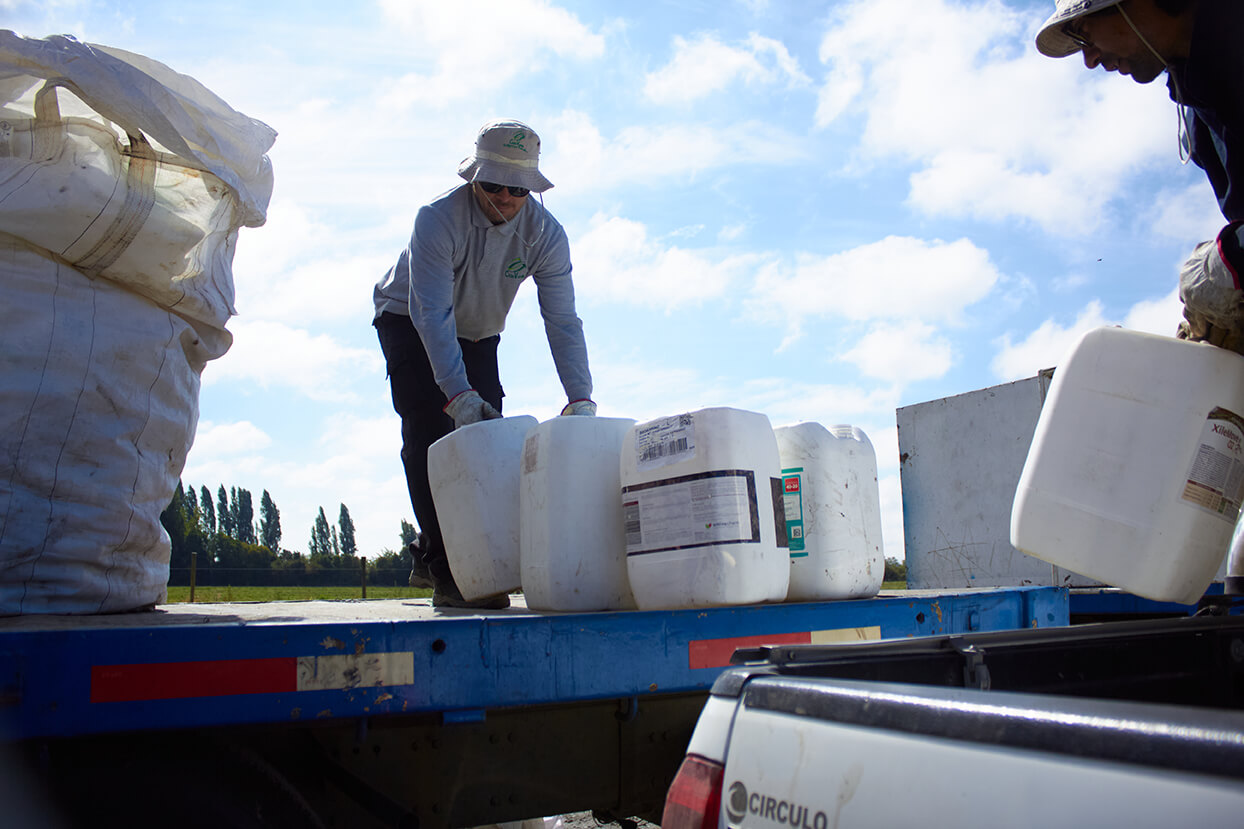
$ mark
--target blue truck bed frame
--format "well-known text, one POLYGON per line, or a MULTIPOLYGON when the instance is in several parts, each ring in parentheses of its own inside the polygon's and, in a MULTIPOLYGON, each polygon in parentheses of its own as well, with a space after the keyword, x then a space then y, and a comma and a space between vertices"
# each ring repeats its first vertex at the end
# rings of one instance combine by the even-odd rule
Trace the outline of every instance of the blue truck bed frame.
POLYGON ((317 785, 363 805, 349 826, 392 825, 415 815, 422 827, 468 825, 602 807, 629 816, 648 804, 658 809, 707 693, 737 647, 865 640, 1068 625, 1068 592, 1051 586, 955 591, 893 591, 868 600, 674 610, 585 613, 531 612, 521 605, 484 614, 433 609, 426 600, 168 605, 151 612, 101 617, 19 617, 0 620, 0 736, 20 748, 67 755, 78 741, 95 737, 101 757, 153 740, 145 753, 193 744, 201 737, 234 741, 266 762, 270 772, 289 778, 316 777, 317 785), (529 759, 552 746, 572 758, 563 769, 529 759), (576 754, 578 741, 616 742, 601 747, 601 769, 593 769, 592 753, 576 754), (479 776, 492 767, 486 788, 507 795, 481 799, 465 768, 479 776), (314 757, 331 757, 332 771, 286 768, 314 757), (431 758, 414 750, 425 745, 437 751, 431 758), (280 745, 282 760, 267 756, 280 745))
POLYGON ((537 613, 518 607, 486 614, 433 610, 426 601, 292 602, 165 606, 153 612, 103 617, 23 617, 0 620, 0 702, 10 736, 18 738, 64 736, 134 730, 363 717, 432 711, 451 721, 484 717, 487 709, 708 690, 736 647, 763 644, 819 643, 1067 625, 1068 593, 1055 587, 984 590, 889 592, 870 600, 674 610, 589 613, 537 613))

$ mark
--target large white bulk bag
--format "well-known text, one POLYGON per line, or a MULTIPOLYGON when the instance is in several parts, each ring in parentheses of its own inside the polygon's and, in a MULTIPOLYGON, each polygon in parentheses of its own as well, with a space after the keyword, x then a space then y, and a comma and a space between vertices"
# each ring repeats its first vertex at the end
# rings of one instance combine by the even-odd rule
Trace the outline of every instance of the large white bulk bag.
POLYGON ((185 319, 106 279, 91 280, 77 270, 54 261, 12 236, 0 236, 0 272, 4 301, 0 306, 0 425, 0 552, 0 608, 5 614, 106 612, 132 609, 163 600, 168 576, 168 540, 158 519, 180 476, 195 428, 200 369, 219 352, 209 348, 185 319))
POLYGON ((262 224, 273 184, 266 152, 276 137, 270 128, 235 111, 195 81, 144 57, 60 37, 34 41, 0 30, 0 296, 0 541, 0 614, 117 612, 149 606, 165 599, 170 544, 158 516, 171 499, 192 441, 197 420, 200 371, 232 343, 224 324, 233 313, 232 258, 239 226, 262 224))

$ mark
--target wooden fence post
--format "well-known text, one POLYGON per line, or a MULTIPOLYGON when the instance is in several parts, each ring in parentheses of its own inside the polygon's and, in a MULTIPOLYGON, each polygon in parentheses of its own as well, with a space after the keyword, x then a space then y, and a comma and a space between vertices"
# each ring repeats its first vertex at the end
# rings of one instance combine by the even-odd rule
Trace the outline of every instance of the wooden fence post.
POLYGON ((190 565, 190 581, 189 602, 194 604, 195 598, 196 577, 197 563, 197 552, 192 551, 190 565))
POLYGON ((367 561, 365 557, 360 557, 361 580, 362 592, 362 599, 367 599, 367 561))

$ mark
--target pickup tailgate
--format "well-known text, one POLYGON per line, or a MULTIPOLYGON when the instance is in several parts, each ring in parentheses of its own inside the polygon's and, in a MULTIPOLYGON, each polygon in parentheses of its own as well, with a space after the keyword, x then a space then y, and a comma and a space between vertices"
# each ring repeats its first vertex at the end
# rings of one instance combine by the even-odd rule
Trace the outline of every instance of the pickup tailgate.
POLYGON ((1244 627, 1238 619, 1224 618, 1084 626, 1056 631, 1034 631, 820 648, 771 648, 737 655, 762 661, 724 674, 713 689, 720 702, 733 696, 738 702, 725 753, 719 825, 752 829, 825 829, 856 826, 1181 826, 1211 819, 1237 826, 1244 811, 1244 715, 1240 709, 1244 627))

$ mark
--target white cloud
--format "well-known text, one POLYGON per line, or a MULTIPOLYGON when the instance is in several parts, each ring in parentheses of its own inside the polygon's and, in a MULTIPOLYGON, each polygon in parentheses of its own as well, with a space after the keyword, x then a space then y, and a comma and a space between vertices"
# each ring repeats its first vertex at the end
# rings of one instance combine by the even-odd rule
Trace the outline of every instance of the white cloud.
POLYGON ((241 278, 252 284, 269 279, 289 266, 303 248, 312 240, 323 238, 329 228, 314 222, 306 209, 298 203, 274 199, 269 208, 266 221, 262 228, 242 228, 233 260, 235 279, 241 278))
POLYGON ((1002 153, 985 150, 963 151, 948 149, 933 156, 923 168, 911 175, 909 202, 924 213, 934 215, 966 215, 978 220, 991 220, 1003 216, 1014 215, 1032 220, 1049 231, 1066 235, 1078 235, 1096 227, 1098 219, 1084 200, 1072 192, 1069 181, 1036 169, 1017 169, 1013 159, 1002 153), (1084 204, 1068 209, 1070 199, 1078 199, 1084 204))
POLYGON ((593 369, 599 388, 603 391, 602 413, 644 421, 719 404, 711 381, 704 378, 695 370, 674 365, 660 365, 638 359, 632 354, 632 360, 613 356, 601 360, 593 369))
POLYGON ((317 441, 318 445, 335 455, 354 459, 360 462, 391 459, 400 448, 401 419, 393 412, 373 417, 362 417, 351 412, 339 411, 326 418, 317 441))
POLYGON ((1066 293, 1071 292, 1083 287, 1089 283, 1089 279, 1087 275, 1081 272, 1069 272, 1056 277, 1050 282, 1051 288, 1057 293, 1066 293))
POLYGON ((762 377, 726 387, 725 400, 733 402, 720 405, 736 405, 767 414, 775 426, 805 421, 815 421, 824 425, 843 424, 856 425, 871 433, 879 419, 887 423, 893 420, 893 414, 900 398, 898 386, 877 386, 871 387, 810 382, 797 382, 762 377))
POLYGON ((1004 382, 1030 377, 1042 369, 1056 366, 1083 334, 1095 328, 1107 325, 1120 325, 1125 328, 1172 337, 1183 314, 1176 286, 1167 295, 1135 303, 1120 320, 1107 318, 1100 300, 1094 300, 1083 308, 1071 324, 1064 326, 1049 318, 1020 342, 1013 342, 1009 333, 994 341, 999 350, 991 365, 994 375, 1004 382))
POLYGON ((964 309, 987 296, 1001 277, 986 251, 965 238, 950 243, 893 236, 831 256, 799 255, 792 270, 784 265, 766 266, 757 279, 750 304, 765 316, 779 318, 792 327, 797 338, 801 320, 815 315, 837 316, 856 321, 881 319, 938 321, 953 324, 958 322, 964 309))
POLYGON ((208 366, 203 375, 204 384, 243 382, 253 383, 264 389, 287 388, 312 400, 323 402, 347 402, 356 398, 351 386, 360 374, 369 373, 383 377, 383 361, 378 348, 367 349, 350 347, 327 334, 315 334, 276 322, 261 321, 249 322, 237 318, 229 324, 235 340, 228 354, 208 366))
POLYGON ((612 148, 616 160, 629 159, 630 174, 637 180, 681 173, 685 174, 741 164, 781 165, 788 164, 806 157, 806 151, 800 139, 769 124, 754 121, 737 124, 737 132, 749 135, 747 154, 740 154, 736 133, 705 125, 681 125, 627 128, 619 134, 612 148))
POLYGON ((1027 43, 1033 24, 1030 11, 1011 9, 994 0, 964 4, 935 0, 914 4, 907 0, 872 0, 841 5, 821 45, 820 56, 828 70, 817 113, 817 123, 825 128, 841 118, 848 109, 860 108, 865 123, 858 150, 860 157, 890 164, 896 158, 915 165, 908 202, 922 212, 999 221, 1011 217, 1030 220, 1053 233, 1072 235, 1092 232, 1103 222, 1103 206, 1119 193, 1121 182, 1144 165, 1160 161, 1173 143, 1173 114, 1160 84, 1142 88, 1126 79, 1087 73, 1076 60, 1054 61, 1037 54, 1027 43), (1118 140, 1100 140, 1101 136, 1124 136, 1118 140))
POLYGON ((1003 383, 1032 376, 1043 369, 1057 366, 1067 352, 1084 333, 1095 328, 1111 324, 1104 316, 1101 301, 1094 300, 1081 311, 1070 325, 1064 326, 1049 318, 1022 341, 1014 344, 1009 333, 995 341, 999 351, 990 365, 994 373, 1003 383))
POLYGON ((850 350, 843 354, 843 359, 853 364, 866 376, 900 384, 943 376, 955 362, 955 351, 948 340, 938 334, 933 326, 919 322, 910 322, 902 324, 884 323, 876 325, 850 350))
POLYGON ((374 309, 371 288, 396 260, 396 252, 390 257, 387 251, 376 251, 367 256, 334 259, 327 257, 316 257, 280 275, 277 279, 251 289, 244 285, 239 291, 237 305, 239 314, 247 318, 254 316, 304 325, 313 322, 370 319, 374 309))
POLYGON ((1197 171, 1197 182, 1180 191, 1166 191, 1157 193, 1150 208, 1145 214, 1153 236, 1188 243, 1191 254, 1191 247, 1203 240, 1215 238, 1224 223, 1224 219, 1207 180, 1197 171))
MULTIPOLYGON (((83 24, 83 14, 90 11, 89 0, 0 0, 0 10, 10 16, 3 27, 16 31, 20 36, 41 37, 51 33, 71 32, 81 40, 92 43, 88 27, 83 24)), ((126 32, 132 31, 132 19, 121 17, 118 10, 117 21, 126 32)))
POLYGON ((321 505, 331 523, 338 520, 341 502, 346 504, 356 527, 357 540, 361 550, 368 554, 398 547, 400 523, 403 519, 415 523, 400 457, 400 421, 395 414, 369 419, 341 413, 327 419, 316 441, 319 450, 314 461, 286 469, 285 480, 286 498, 296 505, 305 522, 299 540, 305 538, 321 505), (331 481, 332 503, 321 503, 316 500, 323 497, 323 481, 331 481))
POLYGON ((605 138, 589 114, 575 110, 567 110, 551 120, 544 133, 540 169, 555 185, 558 194, 590 191, 599 176, 606 176, 605 181, 612 182, 623 180, 614 173, 615 164, 627 161, 609 148, 605 138))
POLYGON ((250 489, 256 501, 266 488, 279 509, 284 548, 306 552, 311 528, 321 507, 332 525, 337 523, 342 502, 347 505, 356 529, 356 539, 361 553, 370 556, 398 546, 400 521, 415 522, 400 460, 400 427, 395 416, 392 422, 368 431, 373 443, 361 457, 350 452, 362 443, 358 439, 336 448, 327 442, 332 425, 316 444, 329 450, 331 454, 305 453, 295 461, 281 456, 277 447, 232 455, 211 455, 196 444, 181 478, 190 486, 206 485, 214 495, 219 484, 250 489))
MULTIPOLYGON (((424 111, 404 111, 384 103, 385 85, 336 80, 320 88, 269 91, 248 113, 260 117, 280 133, 269 154, 275 171, 275 188, 268 224, 279 220, 278 211, 301 212, 301 216, 286 218, 313 223, 326 232, 321 244, 401 218, 408 232, 418 205, 455 185, 457 164, 471 152, 478 129, 492 113, 482 114, 470 108, 455 109, 432 118, 424 111), (383 128, 376 127, 377 113, 383 113, 383 128), (298 97, 304 92, 316 98, 298 97)), ((228 68, 226 89, 247 83, 249 74, 261 79, 250 83, 265 83, 270 76, 285 77, 291 70, 257 61, 228 68)))
POLYGON ((549 122, 547 133, 548 164, 542 159, 541 166, 562 193, 593 193, 619 185, 662 187, 673 181, 685 181, 704 171, 739 165, 788 165, 808 157, 808 150, 803 139, 772 125, 756 121, 741 122, 729 131, 704 124, 646 125, 626 128, 608 140, 587 114, 569 110, 549 122), (740 133, 748 135, 747 154, 740 154, 736 137, 740 133))
POLYGON ((251 321, 258 319, 282 321, 304 325, 317 322, 368 318, 373 313, 370 286, 378 280, 396 259, 397 251, 378 246, 373 239, 344 235, 314 217, 308 209, 284 200, 273 205, 266 225, 258 231, 247 229, 240 234, 233 270, 237 294, 236 303, 241 318, 251 321))
POLYGON ((811 81, 800 68, 798 62, 781 42, 752 33, 744 45, 736 46, 727 45, 712 35, 702 34, 689 40, 680 36, 674 37, 674 55, 668 64, 645 77, 644 94, 658 104, 684 104, 728 87, 737 81, 750 85, 767 85, 784 81, 791 86, 805 85, 811 81))
POLYGON ((270 436, 252 423, 246 420, 230 423, 216 423, 201 421, 198 426, 194 440, 194 454, 196 458, 216 458, 229 455, 253 452, 264 449, 271 445, 272 441, 270 436))
POLYGON ((1123 322, 1124 327, 1135 330, 1167 336, 1173 336, 1182 317, 1183 306, 1178 295, 1178 285, 1165 296, 1158 298, 1139 302, 1130 309, 1123 322))
POLYGON ((718 259, 708 253, 666 245, 649 237, 645 224, 622 218, 597 215, 588 231, 577 238, 575 245, 576 294, 586 303, 624 303, 668 311, 684 305, 697 305, 725 294, 746 265, 746 260, 740 258, 718 259))
POLYGON ((417 105, 441 107, 463 99, 497 90, 517 79, 531 76, 549 55, 558 60, 592 60, 604 54, 605 39, 581 22, 575 15, 544 0, 459 0, 450 4, 437 0, 381 0, 381 9, 390 22, 410 43, 409 55, 416 64, 432 64, 428 72, 412 72, 392 82, 383 103, 400 110, 417 105))
POLYGON ((691 239, 703 232, 705 226, 702 224, 697 224, 680 227, 670 231, 666 235, 667 238, 691 239))
MULTIPOLYGON (((637 344, 633 349, 593 353, 592 370, 601 416, 632 418, 641 421, 714 406, 729 406, 766 414, 775 427, 803 421, 815 421, 827 425, 846 423, 862 427, 872 436, 892 427, 895 407, 900 403, 900 387, 839 384, 759 376, 741 382, 723 366, 714 366, 722 375, 706 373, 708 366, 688 365, 682 360, 655 360, 637 344)), ((541 420, 554 415, 565 399, 550 366, 521 377, 503 367, 507 383, 506 413, 532 414, 541 420)), ((535 333, 527 330, 524 335, 529 340, 535 333)), ((503 344, 502 357, 508 352, 503 344)))
MULTIPOLYGON (((865 74, 861 65, 852 61, 841 61, 832 67, 828 74, 827 79, 819 91, 816 118, 818 126, 826 126, 838 119, 852 102, 862 93, 865 83, 865 74)), ((822 59, 826 58, 823 52, 822 59)))

